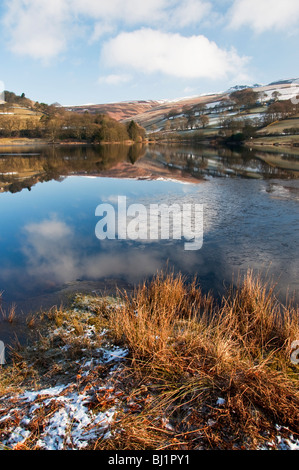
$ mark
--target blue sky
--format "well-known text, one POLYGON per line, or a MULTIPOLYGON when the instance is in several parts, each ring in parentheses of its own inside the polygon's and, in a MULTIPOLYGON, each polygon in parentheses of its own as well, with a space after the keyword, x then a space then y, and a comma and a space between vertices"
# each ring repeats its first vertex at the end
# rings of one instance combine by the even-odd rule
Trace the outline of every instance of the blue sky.
POLYGON ((1 53, 0 74, 0 86, 19 94, 24 92, 30 98, 48 103, 59 102, 64 105, 110 102, 149 99, 171 99, 224 90, 236 84, 268 83, 282 78, 298 78, 299 0, 161 0, 5 0, 0 3, 0 43, 1 53))

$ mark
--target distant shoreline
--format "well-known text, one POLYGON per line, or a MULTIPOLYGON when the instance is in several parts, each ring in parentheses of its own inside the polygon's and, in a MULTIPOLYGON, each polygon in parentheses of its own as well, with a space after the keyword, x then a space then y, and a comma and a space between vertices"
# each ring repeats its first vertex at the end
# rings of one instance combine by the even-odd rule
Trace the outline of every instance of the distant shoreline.
POLYGON ((18 138, 14 138, 16 139, 10 138, 1 138, 0 141, 0 147, 19 146, 41 145, 48 145, 49 142, 42 139, 38 139, 18 138))
POLYGON ((105 141, 93 143, 94 142, 78 141, 57 141, 53 142, 42 139, 17 138, 0 138, 0 147, 31 146, 41 145, 42 146, 52 145, 67 146, 84 146, 108 144, 126 145, 143 144, 149 143, 145 140, 140 142, 135 142, 130 140, 124 141, 107 142, 105 141))

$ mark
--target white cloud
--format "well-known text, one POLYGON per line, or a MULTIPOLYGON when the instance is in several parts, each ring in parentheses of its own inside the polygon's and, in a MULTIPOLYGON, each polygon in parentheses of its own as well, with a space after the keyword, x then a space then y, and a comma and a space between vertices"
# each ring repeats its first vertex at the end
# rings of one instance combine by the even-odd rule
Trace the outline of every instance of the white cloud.
POLYGON ((58 239, 62 239, 66 237, 71 236, 72 233, 70 228, 63 222, 56 220, 45 220, 42 222, 29 224, 24 227, 24 231, 32 237, 47 239, 51 239, 57 241, 58 239))
POLYGON ((299 4, 298 0, 285 0, 281 1, 265 0, 235 0, 233 5, 229 13, 230 21, 229 26, 236 29, 246 25, 249 26, 258 33, 270 30, 286 30, 288 31, 295 26, 299 26, 299 4))
POLYGON ((248 61, 248 58, 239 56, 234 49, 228 50, 219 48, 215 42, 211 42, 205 37, 201 35, 197 36, 185 37, 179 34, 165 33, 150 29, 141 29, 136 31, 127 33, 121 33, 117 37, 110 40, 104 45, 102 53, 102 60, 110 66, 129 68, 146 73, 151 73, 158 72, 181 78, 213 78, 218 79, 233 75, 239 74, 248 61))
POLYGON ((110 34, 112 34, 115 30, 114 26, 111 24, 100 21, 95 23, 94 28, 92 35, 90 39, 90 43, 96 42, 97 41, 105 35, 110 34))
MULTIPOLYGON (((160 20, 167 5, 169 5, 169 1, 165 0, 129 0, 125 1, 121 0, 110 0, 106 1, 92 0, 72 0, 71 4, 72 10, 81 15, 95 19, 101 19, 107 22, 123 21, 126 24, 135 24, 145 22, 160 20)), ((170 1, 172 4, 177 2, 170 1)))
POLYGON ((207 0, 128 0, 110 0, 105 2, 96 0, 72 0, 72 8, 76 13, 93 18, 97 18, 109 23, 121 20, 122 24, 133 25, 141 24, 146 25, 153 25, 164 22, 170 23, 175 26, 184 27, 199 21, 211 11, 211 3, 207 0))
POLYGON ((178 27, 185 27, 189 25, 197 24, 199 22, 211 12, 212 8, 211 3, 195 0, 184 0, 179 3, 178 7, 174 9, 168 21, 178 27))
POLYGON ((9 37, 10 49, 15 53, 22 55, 30 56, 36 59, 48 60, 60 53, 66 48, 66 38, 65 27, 69 14, 65 0, 52 0, 48 2, 37 0, 11 0, 7 5, 7 10, 2 23, 9 37))
POLYGON ((207 0, 100 0, 5 0, 5 12, 2 22, 12 53, 29 56, 35 59, 48 61, 54 58, 65 50, 71 37, 76 35, 80 31, 85 33, 89 30, 89 41, 93 42, 99 39, 105 34, 112 33, 117 25, 124 28, 128 26, 158 26, 162 28, 176 27, 181 28, 197 23, 207 15, 211 9, 211 3, 207 0))
POLYGON ((27 259, 28 263, 27 268, 30 276, 34 276, 40 279, 45 278, 61 282, 66 282, 73 278, 76 274, 76 258, 73 251, 73 234, 72 230, 65 222, 53 219, 47 219, 39 223, 32 223, 25 226, 24 231, 25 236, 22 250, 27 259))
POLYGON ((105 76, 101 76, 98 81, 100 84, 117 85, 118 85, 129 82, 130 81, 132 77, 130 75, 126 74, 110 74, 112 75, 105 76))

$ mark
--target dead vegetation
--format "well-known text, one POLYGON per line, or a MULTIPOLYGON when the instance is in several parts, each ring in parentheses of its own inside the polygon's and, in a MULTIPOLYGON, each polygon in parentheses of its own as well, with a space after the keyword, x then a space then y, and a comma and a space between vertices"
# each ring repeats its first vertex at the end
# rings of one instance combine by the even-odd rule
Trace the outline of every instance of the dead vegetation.
MULTIPOLYGON (((122 292, 117 300, 95 297, 77 296, 73 310, 53 309, 42 317, 39 341, 27 350, 15 351, 14 364, 1 370, 2 395, 10 393, 13 387, 27 389, 35 383, 35 388, 72 383, 78 392, 84 390, 87 395, 88 410, 96 415, 114 409, 113 419, 109 424, 109 433, 104 435, 99 426, 95 436, 87 442, 88 448, 113 450, 174 449, 214 449, 229 450, 236 449, 283 448, 281 443, 299 442, 299 408, 298 367, 291 362, 292 343, 299 338, 299 323, 298 308, 283 305, 276 299, 273 285, 264 284, 249 271, 244 280, 229 290, 219 306, 210 295, 203 294, 197 282, 186 283, 182 276, 158 274, 153 281, 137 288, 132 296, 122 292), (9 377, 13 370, 18 372, 9 385, 9 377)), ((30 421, 28 429, 34 429, 22 444, 31 448, 40 448, 34 432, 42 426, 45 433, 50 410, 46 409, 37 424, 30 421)), ((5 444, 5 433, 0 411, 0 433, 5 444)))

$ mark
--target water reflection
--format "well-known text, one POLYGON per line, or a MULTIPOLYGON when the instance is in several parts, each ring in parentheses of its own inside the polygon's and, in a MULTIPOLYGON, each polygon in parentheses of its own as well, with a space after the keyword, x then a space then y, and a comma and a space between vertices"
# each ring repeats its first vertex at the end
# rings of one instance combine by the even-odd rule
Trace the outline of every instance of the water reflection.
POLYGON ((216 177, 241 177, 257 179, 276 178, 297 178, 299 175, 299 151, 292 153, 258 152, 246 147, 236 148, 203 146, 192 147, 184 146, 153 146, 151 149, 151 155, 158 161, 162 162, 170 168, 187 170, 191 174, 196 177, 200 177, 200 175, 216 177))
POLYGON ((209 177, 241 177, 257 179, 290 178, 297 178, 299 174, 299 153, 294 150, 287 152, 268 152, 254 151, 248 148, 229 148, 183 145, 177 146, 145 145, 139 144, 131 145, 113 145, 83 146, 45 146, 38 148, 31 148, 17 147, 13 150, 2 148, 0 155, 0 192, 7 192, 16 193, 26 189, 31 190, 33 186, 40 182, 47 182, 52 180, 61 181, 66 177, 72 175, 100 175, 109 177, 147 179, 172 178, 193 182, 209 177))
POLYGON ((12 153, 3 149, 0 155, 0 192, 7 192, 16 193, 26 189, 30 190, 35 185, 40 182, 47 182, 53 180, 60 181, 67 176, 83 174, 90 175, 98 174, 103 171, 115 166, 120 162, 126 162, 132 165, 145 154, 145 146, 140 144, 132 145, 115 145, 83 146, 44 146, 37 149, 33 149, 21 147, 14 149, 12 153))
MULTIPOLYGON (((116 146, 66 148, 65 147, 32 149, 19 149, 20 155, 0 155, 0 179, 3 192, 0 196, 0 254, 1 258, 0 283, 5 302, 16 302, 21 310, 33 306, 32 299, 43 296, 41 303, 49 296, 64 289, 73 282, 79 291, 83 283, 103 281, 105 286, 111 278, 127 284, 139 282, 167 266, 192 277, 197 274, 205 290, 213 289, 215 293, 221 293, 224 283, 229 284, 233 277, 246 272, 249 267, 267 272, 279 281, 280 293, 284 298, 288 288, 298 296, 299 262, 299 249, 297 241, 299 228, 299 180, 295 178, 293 172, 266 162, 248 150, 244 151, 198 147, 116 146), (109 202, 115 205, 119 195, 128 197, 128 203, 155 204, 204 204, 204 247, 198 252, 186 252, 182 241, 132 241, 108 240, 100 242, 95 235, 96 218, 95 209, 100 203, 109 202), (208 178, 213 174, 222 178, 208 178)), ((282 156, 270 155, 280 163, 282 156)), ((292 158, 289 162, 294 166, 298 162, 292 158)))

